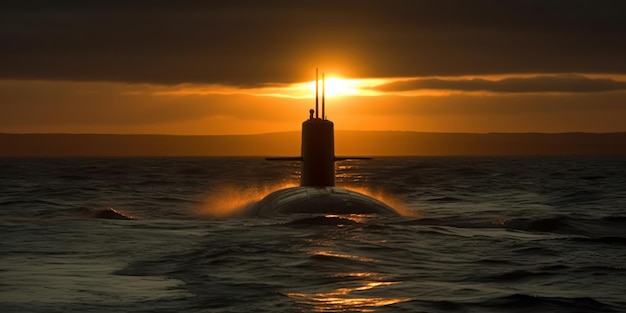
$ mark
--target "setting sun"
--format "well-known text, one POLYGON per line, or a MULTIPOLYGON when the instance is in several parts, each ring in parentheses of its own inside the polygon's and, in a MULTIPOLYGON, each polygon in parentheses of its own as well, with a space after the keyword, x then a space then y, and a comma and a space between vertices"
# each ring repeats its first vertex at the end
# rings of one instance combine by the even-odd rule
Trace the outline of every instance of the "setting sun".
MULTIPOLYGON (((359 88, 360 84, 359 80, 353 79, 345 79, 334 77, 326 78, 324 84, 320 79, 319 86, 320 90, 319 91, 321 96, 323 88, 325 93, 326 97, 334 97, 341 96, 358 95, 360 92, 359 88)), ((314 93, 315 91, 315 81, 308 82, 309 90, 314 93)))
MULTIPOLYGON (((366 96, 379 95, 376 91, 372 90, 371 87, 382 84, 386 81, 382 79, 350 79, 334 77, 326 77, 324 85, 320 77, 319 86, 320 97, 324 88, 325 96, 328 97, 355 96, 366 96)), ((308 90, 307 91, 314 96, 316 87, 315 80, 305 83, 308 90)))

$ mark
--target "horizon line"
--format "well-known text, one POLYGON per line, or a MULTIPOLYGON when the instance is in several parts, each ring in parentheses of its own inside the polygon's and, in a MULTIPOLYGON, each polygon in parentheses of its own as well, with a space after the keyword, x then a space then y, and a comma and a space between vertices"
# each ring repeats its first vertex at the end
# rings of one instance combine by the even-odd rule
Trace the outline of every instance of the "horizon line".
MULTIPOLYGON (((220 136, 253 136, 292 133, 300 133, 300 130, 289 130, 285 131, 281 131, 257 133, 235 134, 186 134, 132 133, 91 133, 87 132, 83 133, 45 132, 0 132, 0 135, 85 135, 93 135, 97 136, 101 135, 118 136, 180 136, 197 137, 220 136)), ((335 132, 351 132, 400 133, 433 134, 474 134, 478 135, 499 134, 544 134, 548 135, 565 134, 626 134, 626 130, 622 131, 609 131, 605 132, 583 131, 544 132, 538 131, 509 132, 503 131, 481 132, 453 132, 431 131, 396 130, 363 130, 341 129, 336 129, 335 132)))

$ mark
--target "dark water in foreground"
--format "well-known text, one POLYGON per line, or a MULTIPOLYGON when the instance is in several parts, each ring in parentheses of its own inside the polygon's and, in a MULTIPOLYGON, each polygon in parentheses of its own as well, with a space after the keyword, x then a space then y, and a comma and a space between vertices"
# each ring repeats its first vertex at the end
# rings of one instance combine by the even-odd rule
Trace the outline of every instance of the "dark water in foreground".
POLYGON ((369 216, 332 217, 284 216, 273 218, 251 218, 235 210, 279 187, 297 183, 298 163, 265 162, 262 158, 121 158, 99 159, 0 159, 0 312, 558 312, 626 312, 626 158, 504 158, 422 157, 418 158, 386 158, 338 163, 338 184, 368 191, 398 207, 400 202, 413 216, 389 218, 369 216), (142 219, 138 220, 112 220, 92 217, 110 207, 142 219))

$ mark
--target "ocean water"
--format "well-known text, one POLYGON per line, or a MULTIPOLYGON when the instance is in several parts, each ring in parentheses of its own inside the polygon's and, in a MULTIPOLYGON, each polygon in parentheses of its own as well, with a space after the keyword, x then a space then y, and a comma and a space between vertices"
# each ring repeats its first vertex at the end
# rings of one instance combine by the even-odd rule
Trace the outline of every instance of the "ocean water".
POLYGON ((0 158, 0 312, 626 312, 626 157, 384 157, 371 160, 345 161, 337 163, 338 185, 368 193, 403 211, 402 217, 297 215, 262 218, 247 215, 248 209, 271 190, 298 184, 299 163, 271 162, 258 158, 0 158), (110 219, 125 216, 137 219, 110 219))

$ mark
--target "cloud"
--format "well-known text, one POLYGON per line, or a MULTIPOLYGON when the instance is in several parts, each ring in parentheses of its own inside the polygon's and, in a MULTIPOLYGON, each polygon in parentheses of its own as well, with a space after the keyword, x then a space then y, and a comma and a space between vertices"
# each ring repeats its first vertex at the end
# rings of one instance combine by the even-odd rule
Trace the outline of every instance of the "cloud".
MULTIPOLYGON (((239 134, 299 130, 301 122, 308 118, 308 111, 314 104, 313 99, 260 96, 239 93, 225 94, 190 92, 187 85, 175 86, 90 82, 22 81, 0 81, 0 132, 151 133, 164 134, 239 134)), ((488 95, 467 93, 456 93, 445 96, 352 96, 326 99, 326 114, 336 124, 336 129, 442 131, 624 131, 624 124, 626 91, 611 92, 569 93, 493 93, 488 95)), ((216 87, 207 86, 207 91, 216 87)))
MULTIPOLYGON (((327 110, 331 117, 340 116, 347 118, 362 116, 370 116, 374 117, 389 116, 401 117, 406 116, 421 116, 425 118, 446 115, 481 116, 498 116, 504 118, 521 114, 540 114, 553 115, 568 112, 578 112, 583 115, 593 111, 614 112, 626 112, 624 101, 626 97, 626 92, 615 92, 613 93, 557 94, 544 94, 540 93, 526 94, 505 94, 479 95, 464 93, 455 94, 443 97, 439 96, 413 96, 353 97, 334 100, 327 105, 327 110)), ((560 123, 556 119, 554 123, 560 123)))
POLYGON ((0 81, 0 125, 77 125, 151 125, 198 120, 211 117, 228 118, 248 122, 260 121, 271 123, 281 123, 297 116, 307 117, 311 99, 268 98, 241 94, 229 94, 225 95, 217 93, 201 94, 178 94, 160 93, 173 91, 175 87, 138 84, 83 82, 33 81, 0 81))
POLYGON ((312 69, 317 66, 353 77, 399 77, 477 75, 511 73, 626 73, 626 40, 626 17, 620 1, 501 1, 489 0, 459 1, 445 0, 403 1, 399 0, 371 1, 302 1, 178 1, 174 2, 114 1, 65 1, 53 3, 26 1, 4 1, 0 6, 0 79, 106 81, 163 84, 193 83, 261 87, 268 83, 291 83, 310 79, 312 69))
POLYGON ((374 87, 376 91, 393 92, 419 91, 426 90, 438 90, 464 92, 521 93, 579 93, 621 91, 626 91, 626 81, 620 81, 608 78, 592 78, 579 75, 535 75, 537 76, 519 77, 510 77, 499 79, 471 78, 420 78, 409 80, 396 81, 374 87))

